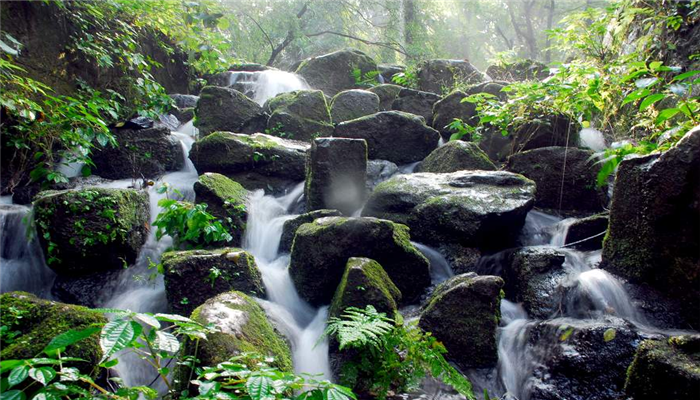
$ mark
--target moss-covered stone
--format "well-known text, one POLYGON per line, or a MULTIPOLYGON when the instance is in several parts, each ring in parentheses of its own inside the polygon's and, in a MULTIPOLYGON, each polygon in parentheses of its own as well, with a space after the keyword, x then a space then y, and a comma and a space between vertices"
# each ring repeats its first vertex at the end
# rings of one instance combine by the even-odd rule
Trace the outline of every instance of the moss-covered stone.
POLYGON ((472 125, 476 125, 476 104, 469 102, 463 102, 461 101, 469 95, 464 92, 457 89, 435 103, 433 107, 433 115, 430 121, 431 126, 440 132, 444 139, 449 140, 450 136, 456 132, 446 127, 451 124, 454 119, 460 119, 465 123, 472 125))
POLYGON ((322 90, 326 95, 333 96, 342 90, 353 89, 359 87, 352 72, 357 69, 360 73, 360 78, 364 78, 369 73, 377 70, 377 64, 373 59, 361 51, 353 49, 346 49, 311 58, 303 61, 295 72, 300 75, 308 82, 311 87, 322 90))
POLYGON ((284 138, 310 142, 316 137, 330 136, 334 130, 331 121, 331 116, 326 98, 321 90, 298 90, 296 91, 282 93, 267 101, 263 108, 271 114, 267 124, 266 133, 284 138))
POLYGON ((300 296, 314 305, 329 304, 346 268, 347 260, 351 257, 366 257, 377 261, 384 269, 403 295, 403 300, 409 302, 416 299, 430 283, 429 261, 410 243, 409 231, 407 227, 390 221, 371 218, 326 217, 300 226, 297 230, 291 253, 290 272, 300 296))
MULTIPOLYGON (((9 331, 20 333, 10 342, 6 341, 4 337, 0 347, 0 360, 27 359, 40 356, 41 352, 55 336, 71 330, 79 330, 91 327, 99 327, 107 322, 102 314, 89 311, 87 308, 40 299, 31 294, 22 292, 10 292, 0 296, 0 321, 2 326, 8 327, 9 331)), ((72 362, 67 364, 78 368, 85 374, 96 377, 101 369, 95 368, 102 356, 99 340, 99 334, 95 334, 67 348, 62 356, 81 358, 87 362, 72 362)))
POLYGON ((425 60, 418 64, 418 70, 417 77, 420 90, 436 93, 442 93, 451 90, 456 82, 461 82, 474 84, 482 82, 488 79, 479 70, 466 60, 432 59, 434 60, 425 60))
POLYGON ((262 107, 237 90, 215 86, 207 86, 202 89, 195 111, 196 116, 195 125, 199 130, 201 136, 206 136, 215 131, 227 131, 239 133, 253 133, 263 131, 266 125, 267 117, 263 111, 262 107))
POLYGON ((431 125, 433 118, 433 107, 441 98, 440 96, 434 93, 405 88, 399 92, 399 93, 392 105, 392 110, 401 111, 417 115, 423 117, 428 125, 431 125))
POLYGON ((401 293, 378 262, 367 258, 350 258, 347 263, 346 268, 340 283, 337 288, 329 309, 329 316, 339 317, 346 308, 355 307, 363 309, 368 305, 374 306, 376 310, 391 316, 397 314, 397 305, 401 300, 401 293))
POLYGON ((207 204, 207 211, 220 220, 224 225, 233 238, 231 245, 240 247, 246 226, 247 214, 247 200, 249 193, 243 186, 221 174, 215 173, 205 173, 199 176, 198 181, 194 183, 195 199, 195 203, 203 203, 207 204))
POLYGON ((420 172, 447 173, 463 170, 496 170, 496 167, 476 143, 461 141, 451 141, 431 152, 419 166, 420 172))
POLYGON ((328 217, 343 216, 338 210, 325 209, 321 209, 299 215, 291 219, 285 221, 283 225, 282 235, 280 241, 279 252, 288 253, 291 251, 292 245, 297 229, 302 225, 313 221, 320 218, 328 217))
POLYGON ((404 88, 398 85, 388 84, 381 84, 368 89, 370 92, 374 93, 378 96, 380 101, 379 106, 379 111, 388 111, 392 110, 392 106, 394 101, 398 96, 399 92, 404 88))
POLYGON ((519 60, 519 61, 502 65, 492 65, 488 67, 486 71, 487 75, 493 79, 512 82, 515 81, 540 80, 547 78, 550 74, 550 68, 543 63, 529 59, 519 60))
POLYGON ((647 340, 640 345, 634 359, 627 372, 627 379, 625 385, 625 393, 637 400, 655 400, 665 398, 677 400, 687 400, 696 399, 700 391, 700 335, 677 336, 662 340, 647 340))
POLYGON ((333 97, 330 105, 332 121, 335 124, 354 119, 367 115, 373 114, 380 111, 379 106, 380 99, 376 94, 366 90, 354 89, 340 92, 333 97))
MULTIPOLYGON (((213 366, 243 352, 254 352, 266 356, 274 357, 275 361, 271 365, 285 371, 292 371, 291 352, 289 346, 281 335, 270 322, 261 306, 248 296, 239 292, 228 292, 219 295, 209 300, 194 311, 191 318, 196 321, 205 325, 212 324, 221 331, 216 333, 208 334, 206 341, 200 341, 197 352, 197 357, 200 361, 197 365, 206 366, 213 366)), ((191 342, 186 347, 188 354, 192 355, 194 350, 191 342)))
POLYGON ((83 275, 111 269, 117 269, 134 263, 139 252, 147 237, 149 218, 149 200, 145 192, 128 189, 91 188, 73 191, 47 191, 38 194, 34 204, 34 220, 45 257, 49 266, 58 273, 70 275, 83 275))
POLYGON ((420 316, 419 327, 425 331, 430 332, 445 345, 448 352, 446 358, 463 368, 486 367, 495 366, 498 360, 496 335, 500 319, 500 304, 504 282, 499 276, 477 276, 474 272, 456 276, 438 286, 429 299, 420 316))
POLYGON ((258 297, 264 297, 266 293, 262 278, 252 255, 238 248, 227 248, 212 250, 199 250, 168 252, 163 255, 162 260, 164 271, 166 294, 171 310, 182 315, 188 315, 197 307, 216 294, 227 292, 234 290, 258 297))

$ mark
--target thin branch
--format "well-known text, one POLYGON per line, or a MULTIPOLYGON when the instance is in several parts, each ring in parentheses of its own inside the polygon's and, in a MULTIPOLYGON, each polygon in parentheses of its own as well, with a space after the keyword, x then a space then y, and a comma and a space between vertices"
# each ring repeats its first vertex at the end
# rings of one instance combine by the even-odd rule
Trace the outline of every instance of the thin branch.
POLYGON ((365 44, 378 46, 389 49, 404 55, 409 57, 409 55, 400 45, 396 43, 382 42, 378 42, 372 41, 340 32, 330 31, 320 31, 320 32, 305 34, 306 37, 311 37, 320 36, 325 34, 329 34, 343 37, 361 42, 365 44))
POLYGON ((253 21, 253 22, 259 29, 263 34, 267 40, 270 45, 272 51, 273 50, 274 52, 275 47, 271 39, 267 33, 262 27, 252 16, 247 13, 243 13, 243 15, 247 17, 253 21))

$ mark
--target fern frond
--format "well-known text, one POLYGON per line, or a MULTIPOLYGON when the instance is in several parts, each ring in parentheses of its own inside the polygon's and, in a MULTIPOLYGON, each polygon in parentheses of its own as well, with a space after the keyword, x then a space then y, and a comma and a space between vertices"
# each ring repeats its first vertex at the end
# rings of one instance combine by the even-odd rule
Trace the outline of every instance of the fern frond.
POLYGON ((390 332, 394 327, 391 319, 387 318, 385 313, 379 313, 372 305, 368 305, 365 309, 361 309, 354 307, 347 308, 341 318, 334 317, 330 319, 324 335, 336 337, 339 342, 339 348, 342 350, 347 347, 354 348, 359 348, 367 346, 375 347, 379 347, 382 343, 384 336, 390 332))

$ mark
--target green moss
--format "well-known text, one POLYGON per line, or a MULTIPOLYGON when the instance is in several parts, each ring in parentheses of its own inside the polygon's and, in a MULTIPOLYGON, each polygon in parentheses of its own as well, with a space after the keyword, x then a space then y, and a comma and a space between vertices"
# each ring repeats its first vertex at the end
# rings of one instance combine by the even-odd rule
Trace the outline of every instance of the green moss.
POLYGON ((245 204, 248 195, 248 191, 243 186, 221 174, 215 173, 205 173, 199 177, 198 181, 210 191, 214 195, 226 201, 237 204, 245 204))
POLYGON ((391 280, 380 264, 373 260, 365 258, 349 258, 345 271, 331 303, 329 311, 329 316, 339 316, 348 307, 354 307, 363 308, 371 303, 378 311, 393 315, 397 314, 397 303, 400 302, 402 296, 400 291, 391 280))

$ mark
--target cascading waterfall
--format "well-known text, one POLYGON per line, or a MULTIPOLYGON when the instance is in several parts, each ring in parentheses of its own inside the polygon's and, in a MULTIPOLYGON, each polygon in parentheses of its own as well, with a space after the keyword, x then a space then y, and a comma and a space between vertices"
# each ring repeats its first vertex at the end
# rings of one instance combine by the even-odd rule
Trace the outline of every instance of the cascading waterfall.
POLYGON ((277 70, 267 70, 251 72, 246 71, 230 73, 229 81, 229 86, 239 90, 250 97, 259 104, 263 105, 268 99, 272 98, 281 93, 310 88, 303 78, 295 74, 289 72, 277 70))

